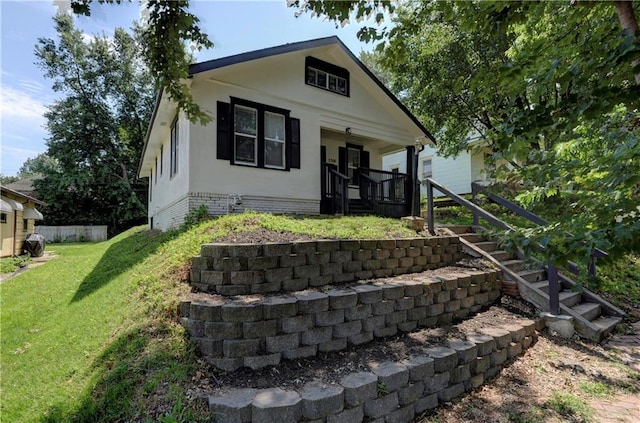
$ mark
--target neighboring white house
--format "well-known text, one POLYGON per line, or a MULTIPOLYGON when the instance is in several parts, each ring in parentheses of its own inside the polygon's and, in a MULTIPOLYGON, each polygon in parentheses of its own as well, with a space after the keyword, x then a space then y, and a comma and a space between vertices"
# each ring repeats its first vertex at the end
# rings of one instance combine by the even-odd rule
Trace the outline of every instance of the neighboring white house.
MULTIPOLYGON (((477 143, 481 142, 477 134, 468 139, 469 151, 461 152, 456 158, 446 158, 439 155, 435 147, 427 145, 419 155, 418 162, 418 177, 422 182, 427 178, 431 178, 457 194, 466 194, 471 192, 471 182, 487 182, 485 156, 488 152, 482 151, 476 152, 477 143)), ((405 172, 406 168, 405 152, 400 151, 383 156, 383 170, 405 172)), ((422 183, 421 190, 421 195, 426 197, 426 187, 422 183)), ((439 197, 440 192, 436 190, 434 194, 439 197)))
POLYGON ((180 225, 188 212, 204 204, 212 216, 246 209, 283 213, 317 214, 322 213, 349 213, 351 207, 368 207, 377 214, 396 216, 410 214, 413 174, 382 172, 383 156, 391 151, 404 150, 404 171, 417 138, 431 143, 434 139, 428 131, 337 37, 329 37, 270 48, 191 65, 188 82, 196 102, 215 118, 205 126, 189 122, 163 91, 159 92, 147 134, 138 176, 149 178, 149 225, 162 230, 180 225), (342 203, 347 198, 352 202, 342 203))

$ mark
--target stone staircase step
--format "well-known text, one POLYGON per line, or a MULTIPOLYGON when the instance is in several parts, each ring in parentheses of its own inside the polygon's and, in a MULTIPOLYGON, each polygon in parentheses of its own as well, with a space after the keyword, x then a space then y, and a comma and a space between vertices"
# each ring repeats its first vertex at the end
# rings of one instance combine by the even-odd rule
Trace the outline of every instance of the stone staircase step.
POLYGON ((543 269, 534 269, 532 270, 522 270, 518 272, 518 275, 524 279, 530 282, 536 282, 546 280, 547 276, 547 272, 543 269))
POLYGON ((585 303, 580 303, 570 308, 578 314, 582 315, 585 319, 591 321, 595 319, 601 315, 601 308, 600 304, 595 303, 583 302, 585 303))
POLYGON ((469 242, 474 243, 480 242, 485 240, 485 238, 483 235, 475 233, 463 233, 458 235, 462 238, 463 238, 469 242))
POLYGON ((548 293, 549 289, 549 281, 547 280, 544 280, 540 281, 531 283, 531 286, 540 290, 546 293, 548 293))
POLYGON ((525 262, 524 260, 515 259, 513 260, 509 260, 501 262, 502 265, 512 270, 517 272, 521 270, 522 270, 523 266, 524 266, 525 262))
POLYGON ((594 325, 601 331, 601 339, 610 333, 614 329, 616 325, 622 321, 622 317, 606 316, 602 316, 590 322, 594 325))
POLYGON ((559 301, 567 307, 571 307, 581 302, 582 295, 580 293, 567 290, 559 292, 559 301))
POLYGON ((495 250, 488 253, 492 256, 497 260, 501 262, 509 260, 512 260, 514 257, 513 253, 508 252, 503 250, 495 250))
POLYGON ((472 231, 471 227, 467 225, 446 225, 446 227, 454 233, 457 234, 462 234, 471 233, 472 231))
POLYGON ((482 242, 478 242, 474 243, 475 246, 480 249, 486 252, 490 252, 494 251, 499 250, 498 243, 493 241, 480 241, 482 242))

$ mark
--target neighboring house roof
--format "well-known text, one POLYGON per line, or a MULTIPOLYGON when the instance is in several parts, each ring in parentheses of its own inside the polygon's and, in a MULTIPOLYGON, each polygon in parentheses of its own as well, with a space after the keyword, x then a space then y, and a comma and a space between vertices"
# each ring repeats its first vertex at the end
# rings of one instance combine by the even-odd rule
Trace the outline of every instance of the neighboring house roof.
MULTIPOLYGON (((199 63, 193 64, 189 66, 189 77, 205 72, 225 67, 256 60, 299 51, 320 47, 334 45, 338 45, 361 69, 395 104, 424 134, 424 136, 428 138, 435 144, 435 138, 424 126, 406 107, 346 46, 337 36, 331 36, 322 38, 292 43, 253 51, 230 56, 199 63)), ((142 154, 142 158, 145 156, 151 132, 164 92, 162 88, 157 93, 155 105, 145 138, 145 142, 142 154)), ((141 161, 139 166, 138 173, 140 173, 142 168, 143 162, 141 161)))
POLYGON ((7 187, 8 186, 4 186, 0 185, 0 191, 3 195, 6 193, 8 193, 21 199, 23 199, 34 202, 35 204, 44 206, 46 203, 33 197, 26 194, 7 187))
POLYGON ((35 198, 34 194, 35 192, 33 183, 36 177, 26 177, 28 178, 23 178, 13 182, 5 184, 4 187, 26 195, 35 198))

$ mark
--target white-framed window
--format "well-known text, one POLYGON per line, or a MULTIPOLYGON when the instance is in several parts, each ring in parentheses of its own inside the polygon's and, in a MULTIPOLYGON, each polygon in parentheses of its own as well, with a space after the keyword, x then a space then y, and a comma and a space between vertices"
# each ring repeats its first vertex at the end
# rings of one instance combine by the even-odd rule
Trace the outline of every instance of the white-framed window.
POLYGON ((258 113, 257 109, 241 105, 236 104, 234 110, 234 159, 235 163, 240 164, 257 166, 258 162, 258 113))
POLYGON ((170 176, 173 177, 178 171, 179 147, 179 132, 178 118, 176 117, 171 127, 170 152, 170 176))
POLYGON ((265 123, 264 136, 265 142, 264 146, 265 162, 265 167, 284 169, 286 164, 285 159, 286 120, 286 117, 282 114, 266 111, 264 115, 265 123))
POLYGON ((349 73, 346 69, 310 56, 306 58, 305 75, 305 84, 324 89, 345 96, 349 96, 349 73))
POLYGON ((433 176, 433 167, 432 158, 427 158, 422 160, 422 179, 424 180, 427 178, 432 178, 433 176))

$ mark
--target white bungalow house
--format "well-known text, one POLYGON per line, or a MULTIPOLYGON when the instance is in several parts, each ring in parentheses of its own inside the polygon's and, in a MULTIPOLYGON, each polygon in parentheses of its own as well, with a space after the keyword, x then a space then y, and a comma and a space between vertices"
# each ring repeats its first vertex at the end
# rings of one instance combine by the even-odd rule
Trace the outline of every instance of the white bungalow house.
POLYGON ((21 255, 23 250, 23 244, 28 234, 36 232, 35 227, 35 220, 43 220, 43 214, 35 208, 44 204, 43 202, 23 193, 16 191, 5 186, 0 186, 0 220, 1 248, 0 257, 7 257, 21 255))
MULTIPOLYGON (((489 149, 477 148, 482 141, 479 135, 475 133, 467 138, 468 150, 460 153, 456 158, 446 158, 438 154, 435 146, 428 145, 419 153, 418 164, 418 179, 423 181, 427 178, 431 178, 457 194, 464 194, 471 193, 471 182, 486 183, 490 181, 486 171, 487 170, 486 155, 490 153, 489 149)), ((399 172, 406 172, 405 152, 401 151, 397 152, 388 154, 383 157, 383 170, 399 172)), ((421 195, 426 198, 426 187, 422 183, 421 188, 421 195)), ((443 194, 436 190, 434 194, 438 196, 443 194)))
POLYGON ((415 210, 415 193, 413 161, 416 141, 434 142, 431 134, 337 37, 327 37, 245 53, 191 65, 188 82, 196 102, 215 118, 205 126, 189 122, 163 91, 159 92, 147 134, 138 176, 149 178, 149 225, 162 230, 180 225, 188 212, 204 204, 212 216, 247 209, 270 212, 304 214, 370 212, 390 216, 405 216, 415 210), (382 172, 384 154, 398 150, 404 150, 404 172, 382 172))

